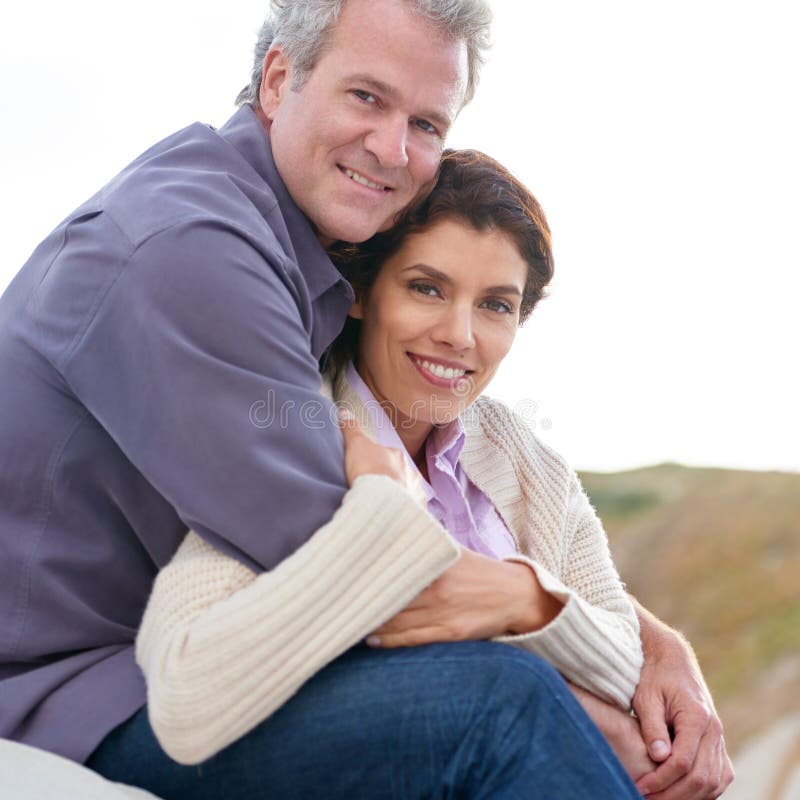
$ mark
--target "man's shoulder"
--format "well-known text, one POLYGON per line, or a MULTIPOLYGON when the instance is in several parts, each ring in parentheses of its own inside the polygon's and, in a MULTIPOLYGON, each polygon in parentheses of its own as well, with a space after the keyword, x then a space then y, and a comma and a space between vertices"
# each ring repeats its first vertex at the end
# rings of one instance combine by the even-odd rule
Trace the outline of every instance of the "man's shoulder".
POLYGON ((299 297, 304 293, 302 278, 267 220, 270 214, 280 213, 272 189, 224 138, 207 126, 194 124, 151 147, 65 220, 45 240, 22 269, 13 300, 4 298, 25 328, 35 331, 37 346, 59 365, 71 354, 98 313, 116 296, 116 314, 141 313, 141 308, 157 305, 172 311, 203 300, 214 304, 218 314, 233 318, 249 296, 273 289, 299 297))
POLYGON ((188 223, 208 223, 223 233, 232 232, 278 245, 268 220, 277 211, 277 201, 271 187, 227 140, 211 127, 195 123, 159 142, 136 159, 107 184, 88 204, 111 219, 134 249, 152 237, 188 223))

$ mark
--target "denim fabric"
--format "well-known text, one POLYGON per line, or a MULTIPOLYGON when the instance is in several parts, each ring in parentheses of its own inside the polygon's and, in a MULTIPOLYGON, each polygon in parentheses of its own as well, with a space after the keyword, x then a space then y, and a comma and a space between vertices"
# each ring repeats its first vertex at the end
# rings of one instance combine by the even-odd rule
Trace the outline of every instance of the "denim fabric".
POLYGON ((144 787, 167 800, 301 800, 454 798, 520 800, 624 800, 640 796, 599 732, 574 699, 561 677, 540 658, 506 645, 486 642, 465 642, 386 651, 355 647, 319 673, 290 701, 253 731, 199 766, 185 767, 172 762, 157 745, 144 709, 110 734, 86 764, 107 778, 144 787))

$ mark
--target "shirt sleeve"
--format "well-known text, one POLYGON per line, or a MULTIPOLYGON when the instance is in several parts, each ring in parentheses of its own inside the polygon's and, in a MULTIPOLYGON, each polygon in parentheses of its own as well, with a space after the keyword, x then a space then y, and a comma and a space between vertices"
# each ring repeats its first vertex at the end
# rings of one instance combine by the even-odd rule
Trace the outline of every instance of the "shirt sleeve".
POLYGON ((150 723, 165 752, 181 763, 199 763, 248 732, 287 701, 312 675, 399 611, 458 557, 458 546, 407 491, 384 476, 364 476, 356 480, 335 517, 298 550, 273 570, 257 575, 190 532, 173 558, 157 577, 137 639, 137 660, 146 676, 150 723))
POLYGON ((282 255, 212 221, 198 219, 172 225, 134 248, 96 306, 85 329, 65 355, 63 373, 72 390, 129 459, 192 529, 224 551, 257 568, 270 568, 294 551, 338 509, 346 489, 342 442, 331 403, 319 394, 320 378, 310 341, 313 311, 304 282, 282 259, 282 255))

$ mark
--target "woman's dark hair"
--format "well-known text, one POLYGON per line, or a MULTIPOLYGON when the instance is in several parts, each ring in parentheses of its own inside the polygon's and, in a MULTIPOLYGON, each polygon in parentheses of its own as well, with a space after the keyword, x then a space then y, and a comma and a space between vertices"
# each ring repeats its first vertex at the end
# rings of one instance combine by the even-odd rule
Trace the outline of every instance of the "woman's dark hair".
MULTIPOLYGON (((553 276, 553 264, 550 231, 542 208, 526 187, 498 162, 483 153, 473 150, 445 150, 436 181, 429 195, 404 212, 392 229, 378 234, 358 245, 337 245, 331 254, 336 265, 358 293, 368 292, 375 281, 384 262, 396 252, 409 235, 420 233, 443 220, 461 221, 480 231, 490 229, 506 233, 515 244, 529 267, 520 306, 520 325, 527 320, 553 276)), ((332 346, 329 356, 329 364, 336 369, 343 367, 357 352, 360 321, 348 317, 344 328, 332 346)))

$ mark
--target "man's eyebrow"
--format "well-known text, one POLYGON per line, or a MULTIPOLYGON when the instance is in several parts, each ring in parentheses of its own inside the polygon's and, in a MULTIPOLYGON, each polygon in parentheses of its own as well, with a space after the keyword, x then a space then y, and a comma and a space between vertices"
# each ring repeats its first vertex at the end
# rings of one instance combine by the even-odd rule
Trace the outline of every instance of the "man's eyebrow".
MULTIPOLYGON (((431 278, 452 286, 453 281, 450 276, 431 266, 423 263, 416 263, 405 268, 400 272, 404 273, 413 270, 419 271, 431 278)), ((519 287, 513 284, 484 287, 483 292, 491 294, 500 294, 507 295, 522 296, 522 292, 519 287)))
MULTIPOLYGON (((367 74, 362 74, 358 73, 346 77, 343 83, 357 83, 361 87, 368 89, 376 93, 393 101, 399 99, 400 93, 397 88, 367 74)), ((432 110, 419 113, 415 116, 422 118, 434 124, 438 127, 446 130, 450 128, 453 123, 452 118, 438 111, 432 110)))

